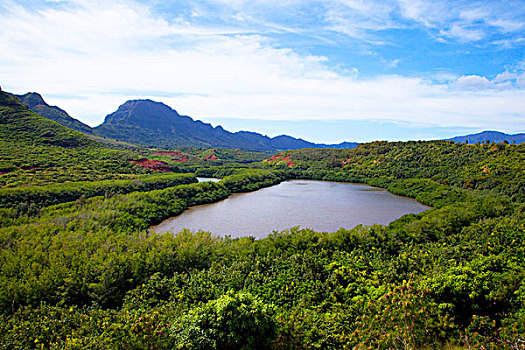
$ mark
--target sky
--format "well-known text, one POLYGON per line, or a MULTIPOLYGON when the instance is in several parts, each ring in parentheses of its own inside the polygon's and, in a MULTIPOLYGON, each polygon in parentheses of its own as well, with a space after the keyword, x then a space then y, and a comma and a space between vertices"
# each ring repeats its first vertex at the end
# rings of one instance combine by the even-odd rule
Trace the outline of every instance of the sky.
POLYGON ((91 0, 0 0, 0 85, 3 90, 20 94, 32 91, 42 94, 47 103, 58 106, 88 125, 97 126, 125 100, 146 98, 165 103, 180 113, 233 131, 244 130, 255 131, 272 136, 287 134, 311 141, 329 143, 352 141, 440 139, 485 130, 496 130, 509 133, 525 132, 525 1, 425 0, 227 0, 180 1, 174 0, 91 0))

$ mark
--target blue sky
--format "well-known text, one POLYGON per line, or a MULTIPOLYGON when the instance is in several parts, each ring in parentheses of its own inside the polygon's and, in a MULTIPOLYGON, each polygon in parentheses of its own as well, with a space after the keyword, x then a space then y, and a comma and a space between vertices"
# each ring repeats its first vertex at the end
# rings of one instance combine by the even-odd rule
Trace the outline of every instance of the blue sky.
POLYGON ((0 84, 4 90, 20 93, 35 91, 42 93, 48 103, 60 106, 73 116, 94 127, 127 99, 148 98, 166 103, 180 113, 233 130, 252 130, 273 136, 284 133, 316 142, 428 139, 443 138, 490 129, 512 133, 525 132, 525 1, 328 0, 310 1, 286 0, 135 1, 69 0, 0 0, 0 84))

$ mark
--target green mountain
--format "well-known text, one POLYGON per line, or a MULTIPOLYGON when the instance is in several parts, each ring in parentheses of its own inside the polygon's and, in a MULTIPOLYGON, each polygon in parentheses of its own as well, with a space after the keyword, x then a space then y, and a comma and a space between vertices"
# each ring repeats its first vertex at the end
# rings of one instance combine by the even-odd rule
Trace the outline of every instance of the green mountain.
POLYGON ((449 141, 453 141, 457 143, 468 143, 472 144, 479 143, 485 143, 489 140, 489 143, 499 143, 504 142, 520 144, 525 142, 525 133, 513 134, 508 134, 496 131, 484 131, 479 133, 462 136, 459 136, 449 139, 449 141))
POLYGON ((23 144, 38 145, 51 145, 65 147, 77 147, 95 144, 84 135, 67 128, 47 118, 32 112, 15 97, 0 91, 0 123, 2 126, 0 133, 0 137, 5 141, 17 141, 21 147, 23 144))
POLYGON ((220 126, 214 127, 209 124, 178 114, 177 111, 162 103, 149 100, 132 100, 125 103, 119 107, 117 111, 106 116, 104 123, 94 129, 95 133, 99 135, 129 142, 158 147, 190 146, 236 148, 257 151, 270 151, 305 148, 354 148, 358 143, 345 143, 338 145, 317 144, 285 135, 272 138, 253 132, 242 131, 233 133, 226 130, 220 126))
POLYGON ((22 95, 12 95, 17 98, 32 111, 46 118, 57 122, 62 125, 74 130, 89 134, 93 133, 91 127, 73 118, 66 112, 60 108, 55 106, 51 106, 46 103, 40 94, 32 92, 22 95))

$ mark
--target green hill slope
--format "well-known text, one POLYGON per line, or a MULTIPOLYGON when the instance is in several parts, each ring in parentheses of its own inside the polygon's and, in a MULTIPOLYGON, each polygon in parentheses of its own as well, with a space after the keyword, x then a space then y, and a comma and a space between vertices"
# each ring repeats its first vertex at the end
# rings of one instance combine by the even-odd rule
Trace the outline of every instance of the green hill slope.
POLYGON ((66 112, 60 108, 55 106, 51 106, 46 103, 40 94, 31 92, 23 95, 12 95, 17 98, 32 111, 48 119, 55 121, 60 124, 74 130, 89 134, 93 133, 91 127, 73 118, 66 112))
POLYGON ((487 191, 508 197, 521 202, 525 201, 525 145, 485 144, 468 145, 449 141, 442 141, 412 142, 378 142, 363 144, 352 150, 312 149, 294 150, 283 152, 265 162, 267 166, 276 167, 289 167, 302 171, 309 176, 320 179, 330 174, 326 179, 355 182, 366 182, 383 186, 394 180, 423 179, 430 179, 444 185, 470 190, 487 191))
POLYGON ((4 92, 0 92, 0 187, 11 187, 20 185, 41 184, 70 181, 79 181, 118 178, 145 172, 142 168, 136 166, 126 160, 134 157, 135 153, 108 149, 79 132, 67 128, 55 122, 31 112, 17 99, 4 92))
POLYGON ((3 127, 1 133, 3 139, 9 138, 16 141, 35 145, 40 144, 53 145, 65 147, 76 147, 81 146, 94 145, 88 138, 81 134, 70 129, 64 127, 55 122, 31 112, 14 97, 12 97, 5 93, 1 92, 0 99, 0 121, 3 127))

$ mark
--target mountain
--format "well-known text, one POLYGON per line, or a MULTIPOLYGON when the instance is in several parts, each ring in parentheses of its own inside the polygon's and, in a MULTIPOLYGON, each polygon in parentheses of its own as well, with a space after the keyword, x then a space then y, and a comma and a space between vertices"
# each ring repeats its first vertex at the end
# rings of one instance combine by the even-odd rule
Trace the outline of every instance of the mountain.
POLYGON ((67 112, 58 107, 48 105, 40 94, 33 92, 22 95, 8 94, 18 100, 35 113, 71 129, 85 133, 91 138, 103 143, 120 143, 110 139, 113 139, 128 143, 159 147, 190 146, 209 147, 239 148, 256 151, 266 151, 270 152, 284 150, 306 148, 355 148, 358 143, 345 142, 338 144, 317 144, 286 135, 282 135, 271 138, 255 132, 241 131, 233 133, 226 130, 220 126, 214 127, 209 124, 179 114, 172 108, 162 103, 149 100, 134 100, 128 101, 120 106, 117 111, 106 116, 104 123, 94 129, 76 119, 71 117, 67 112))
POLYGON ((93 133, 91 127, 73 118, 65 111, 55 106, 51 106, 46 103, 40 94, 32 92, 22 95, 11 95, 18 99, 32 111, 48 119, 55 121, 60 124, 74 130, 89 134, 93 133))
POLYGON ((149 100, 131 100, 121 105, 116 112, 107 115, 103 123, 94 128, 94 132, 99 135, 129 142, 158 147, 191 146, 237 148, 258 151, 272 151, 305 148, 352 148, 358 145, 353 143, 344 143, 337 145, 316 144, 289 136, 283 135, 272 138, 253 132, 241 131, 233 133, 226 130, 220 126, 214 127, 209 124, 181 115, 175 110, 165 104, 149 100))
POLYGON ((514 143, 519 144, 525 142, 525 133, 513 134, 508 134, 496 131, 484 131, 479 133, 462 136, 459 136, 448 139, 447 141, 452 141, 456 143, 467 143, 471 144, 480 143, 491 142, 498 143, 506 141, 509 143, 514 143))
POLYGON ((311 148, 316 146, 316 144, 301 139, 297 139, 287 135, 281 135, 275 137, 271 139, 271 143, 274 148, 283 150, 292 149, 307 148, 311 148))
MULTIPOLYGON (((215 147, 231 147, 236 141, 232 133, 226 131, 221 127, 213 127, 200 121, 195 121, 189 117, 180 115, 173 109, 162 103, 146 100, 133 100, 122 104, 117 111, 105 117, 104 123, 94 129, 97 134, 104 136, 150 146, 192 146, 215 147)), ((244 148, 249 145, 240 138, 237 138, 244 148)))
POLYGON ((23 148, 32 145, 50 145, 64 147, 76 147, 89 145, 93 145, 95 142, 87 138, 86 135, 70 129, 28 110, 26 105, 22 104, 19 99, 10 94, 0 91, 0 139, 4 143, 12 143, 13 151, 17 148, 23 148))
POLYGON ((337 149, 351 149, 355 148, 360 144, 356 142, 345 142, 347 141, 336 144, 314 144, 316 149, 317 148, 337 149))

